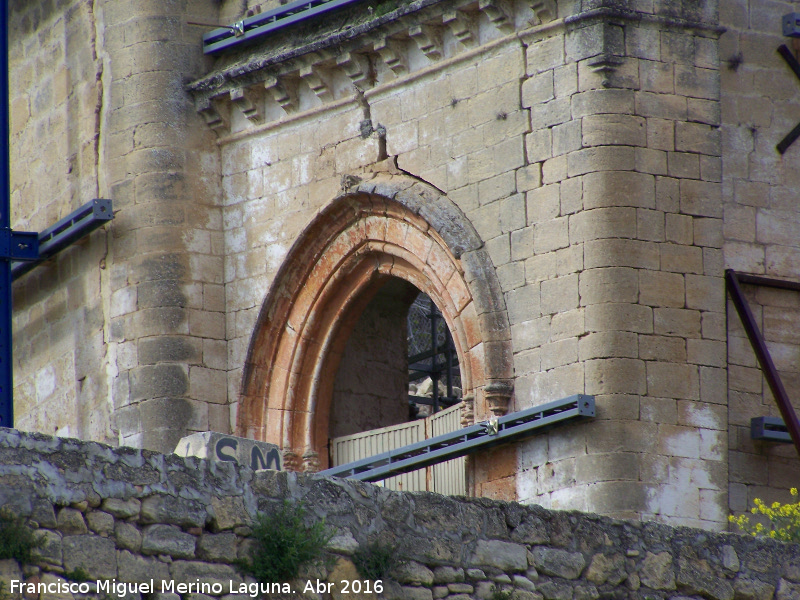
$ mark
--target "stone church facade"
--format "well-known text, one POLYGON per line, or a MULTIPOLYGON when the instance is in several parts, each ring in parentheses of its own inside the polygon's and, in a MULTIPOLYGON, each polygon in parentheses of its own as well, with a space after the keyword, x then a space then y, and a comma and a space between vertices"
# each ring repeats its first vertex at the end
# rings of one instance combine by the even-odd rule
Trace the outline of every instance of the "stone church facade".
MULTIPOLYGON (((202 53, 202 23, 227 24, 276 7, 256 0, 64 0, 11 3, 12 193, 14 228, 39 231, 95 196, 113 199, 115 220, 15 283, 15 423, 18 428, 171 452, 180 437, 198 431, 222 431, 278 443, 290 468, 313 471, 327 466, 332 416, 347 400, 337 386, 341 373, 360 373, 363 360, 393 362, 392 353, 359 334, 369 329, 403 341, 402 313, 419 290, 431 297, 444 317, 456 345, 469 423, 579 393, 594 395, 597 417, 476 456, 467 463, 471 494, 721 530, 756 497, 784 500, 800 474, 793 446, 751 440, 750 418, 779 414, 735 311, 726 306, 725 270, 800 281, 800 214, 797 209, 799 144, 781 153, 774 147, 800 121, 800 83, 780 55, 781 19, 796 3, 753 0, 432 0, 355 3, 209 57, 202 53)), ((748 298, 790 393, 800 379, 799 293, 747 286, 748 298)), ((391 377, 380 375, 364 385, 381 388, 391 377)), ((347 410, 369 414, 372 406, 350 405, 347 410)))

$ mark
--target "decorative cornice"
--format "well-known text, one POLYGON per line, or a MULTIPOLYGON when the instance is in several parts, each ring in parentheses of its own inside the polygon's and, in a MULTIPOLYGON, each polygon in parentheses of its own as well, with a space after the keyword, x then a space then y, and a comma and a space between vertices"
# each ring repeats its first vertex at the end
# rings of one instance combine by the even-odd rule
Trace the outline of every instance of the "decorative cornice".
POLYGON ((348 51, 341 54, 336 58, 336 65, 342 69, 354 85, 360 86, 369 80, 371 76, 371 70, 370 62, 366 55, 348 51))
MULTIPOLYGON (((505 0, 418 0, 401 6, 387 14, 350 25, 347 18, 340 18, 338 22, 309 29, 285 33, 221 59, 226 65, 189 85, 187 89, 194 96, 197 110, 222 139, 229 139, 246 131, 254 132, 272 123, 284 122, 289 115, 304 113, 322 106, 333 106, 355 96, 357 88, 366 95, 417 75, 492 46, 496 41, 517 36, 524 44, 558 30, 574 30, 596 23, 620 23, 653 24, 659 27, 689 29, 711 37, 725 31, 716 24, 668 15, 642 13, 616 7, 601 7, 558 19, 556 0, 526 0, 522 3, 505 0), (239 123, 232 132, 231 122, 239 123)), ((604 44, 589 66, 604 78, 611 77, 624 59, 612 45, 604 44)))
POLYGON ((230 125, 227 116, 223 115, 213 98, 207 96, 203 96, 196 99, 196 110, 204 119, 207 125, 213 130, 229 130, 230 125))
POLYGON ((263 121, 263 115, 260 107, 262 103, 260 100, 262 95, 257 88, 235 88, 230 91, 231 101, 237 106, 248 120, 254 123, 259 123, 263 121))
MULTIPOLYGON (((523 5, 509 0, 420 0, 400 7, 390 13, 354 27, 333 31, 326 37, 317 36, 313 42, 272 40, 273 51, 254 44, 247 54, 241 53, 228 65, 190 84, 187 90, 194 96, 197 109, 208 125, 224 137, 230 135, 235 110, 246 118, 247 127, 261 127, 272 114, 281 120, 280 111, 268 110, 270 104, 278 106, 288 115, 314 105, 309 99, 315 97, 324 105, 354 95, 353 85, 366 91, 450 60, 473 49, 552 19, 555 14, 554 0, 528 0, 523 5)), ((242 118, 238 120, 237 130, 241 130, 242 118)))
POLYGON ((440 59, 442 56, 441 28, 428 25, 421 25, 417 24, 412 26, 409 30, 409 35, 416 43, 418 48, 425 56, 434 61, 440 59))
POLYGON ((674 16, 646 13, 612 7, 601 7, 563 18, 566 26, 575 25, 588 21, 607 21, 612 20, 656 24, 662 27, 696 31, 718 36, 725 32, 725 28, 713 23, 674 16))
MULTIPOLYGON (((496 49, 517 41, 517 37, 513 34, 489 42, 478 48, 473 48, 455 56, 440 61, 418 70, 412 72, 400 79, 394 79, 363 91, 359 86, 355 86, 357 94, 346 96, 301 112, 293 111, 280 119, 267 122, 238 131, 230 133, 221 130, 217 143, 221 146, 239 141, 299 121, 318 118, 322 114, 342 109, 346 110, 361 103, 360 97, 369 100, 379 98, 390 93, 398 87, 432 75, 441 69, 473 60, 484 52, 490 52, 496 49)), ((364 135, 368 135, 373 131, 371 122, 369 132, 364 135)))
POLYGON ((453 9, 445 12, 442 19, 444 24, 448 26, 456 40, 466 47, 473 47, 477 39, 477 33, 474 21, 458 10, 453 9))
POLYGON ((480 11, 484 13, 492 24, 500 31, 507 34, 514 31, 514 7, 503 0, 479 0, 478 6, 480 11))
POLYGON ((274 76, 270 75, 264 80, 264 87, 276 103, 289 114, 295 111, 297 107, 297 96, 295 84, 290 80, 285 78, 281 80, 274 76))

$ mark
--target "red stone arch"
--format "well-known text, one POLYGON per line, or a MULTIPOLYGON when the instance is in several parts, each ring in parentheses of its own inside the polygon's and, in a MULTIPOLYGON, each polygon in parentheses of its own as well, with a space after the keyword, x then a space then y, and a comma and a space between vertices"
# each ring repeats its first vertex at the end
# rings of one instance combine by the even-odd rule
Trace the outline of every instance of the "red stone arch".
POLYGON ((452 333, 459 357, 464 394, 474 396, 474 414, 480 418, 505 412, 512 394, 513 366, 507 313, 493 266, 476 231, 460 210, 432 187, 405 177, 382 175, 344 191, 314 218, 296 241, 276 277, 263 304, 251 342, 244 370, 237 426, 237 434, 278 444, 284 451, 287 468, 313 470, 327 465, 328 422, 334 378, 344 346, 361 312, 389 276, 404 279, 430 296, 440 309, 452 333))

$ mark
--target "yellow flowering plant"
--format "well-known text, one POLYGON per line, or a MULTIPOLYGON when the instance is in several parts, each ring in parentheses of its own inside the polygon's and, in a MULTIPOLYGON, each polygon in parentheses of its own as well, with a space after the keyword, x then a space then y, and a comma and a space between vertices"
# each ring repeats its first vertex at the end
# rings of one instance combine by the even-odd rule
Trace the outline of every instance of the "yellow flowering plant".
POLYGON ((769 528, 760 522, 751 523, 749 515, 744 514, 737 517, 730 515, 728 520, 737 525, 741 530, 754 536, 761 536, 783 541, 800 543, 800 500, 797 488, 791 488, 790 493, 795 500, 795 503, 783 504, 775 502, 768 506, 758 498, 754 499, 755 506, 749 511, 754 515, 764 515, 770 522, 769 528))

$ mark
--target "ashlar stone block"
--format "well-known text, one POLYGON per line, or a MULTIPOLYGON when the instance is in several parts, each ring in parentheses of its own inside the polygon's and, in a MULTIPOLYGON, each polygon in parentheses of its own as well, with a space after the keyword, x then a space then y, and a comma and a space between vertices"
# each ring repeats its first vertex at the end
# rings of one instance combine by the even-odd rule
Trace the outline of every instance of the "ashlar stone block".
POLYGON ((583 271, 580 275, 580 284, 579 288, 581 305, 585 306, 605 302, 630 303, 636 303, 639 295, 638 274, 636 269, 621 267, 609 267, 605 268, 590 269, 583 271))
POLYGON ((590 359, 615 357, 626 358, 639 358, 638 341, 637 334, 630 332, 597 332, 588 334, 580 339, 579 348, 579 360, 586 361, 590 359))
POLYGON ((694 400, 699 400, 700 392, 698 368, 694 365, 675 363, 647 362, 647 392, 649 396, 659 397, 680 398, 694 400))
POLYGON ((564 63, 564 41, 562 36, 558 35, 554 35, 537 41, 529 45, 526 52, 526 63, 529 75, 538 73, 564 63))
POLYGON ((543 281, 541 284, 541 309, 543 314, 552 314, 573 309, 578 307, 579 298, 578 289, 578 275, 576 274, 543 281))
POLYGON ((683 337, 700 338, 700 311, 672 308, 655 308, 653 314, 653 330, 656 334, 665 335, 675 335, 683 337))
POLYGON ((655 271, 639 270, 639 301, 644 305, 683 308, 685 303, 685 291, 684 276, 680 274, 661 271, 655 271))
POLYGON ((645 361, 623 358, 588 359, 585 364, 585 376, 586 394, 644 394, 647 390, 647 385, 645 379, 645 361))
POLYGON ((572 243, 607 238, 624 238, 631 239, 636 238, 637 225, 636 220, 636 210, 630 207, 609 207, 582 211, 570 216, 570 239, 572 243))
MULTIPOLYGON (((614 206, 628 206, 638 208, 656 208, 656 195, 655 176, 648 174, 629 171, 601 171, 585 175, 583 179, 583 191, 584 207, 587 209, 614 206)), ((658 207, 659 210, 669 211, 667 208, 658 207)), ((678 191, 677 186, 674 191, 676 196, 678 191)))
POLYGON ((653 311, 651 307, 630 303, 604 303, 587 306, 585 310, 585 321, 587 331, 630 331, 638 333, 653 333, 653 311))
POLYGON ((567 247, 570 243, 569 234, 569 221, 567 217, 560 217, 544 222, 540 222, 536 224, 534 234, 534 253, 539 254, 544 253, 567 247))
POLYGON ((618 145, 625 146, 647 146, 647 131, 645 126, 646 122, 644 118, 628 115, 610 114, 608 115, 590 115, 582 118, 582 124, 583 146, 592 146, 618 145))
POLYGON ((495 540, 479 540, 474 553, 470 561, 473 565, 480 566, 488 566, 497 568, 507 571, 516 571, 521 572, 527 570, 528 566, 527 550, 523 545, 495 540))
POLYGON ((681 178, 700 179, 700 155, 687 152, 667 152, 668 170, 668 174, 673 177, 681 178))
POLYGON ((195 557, 196 537, 183 531, 178 527, 170 525, 162 525, 156 524, 145 528, 143 536, 141 549, 142 553, 158 555, 165 554, 177 558, 191 558, 195 557))
POLYGON ((547 70, 530 77, 523 82, 521 91, 522 97, 522 106, 526 108, 548 101, 554 98, 554 79, 552 70, 547 70))

